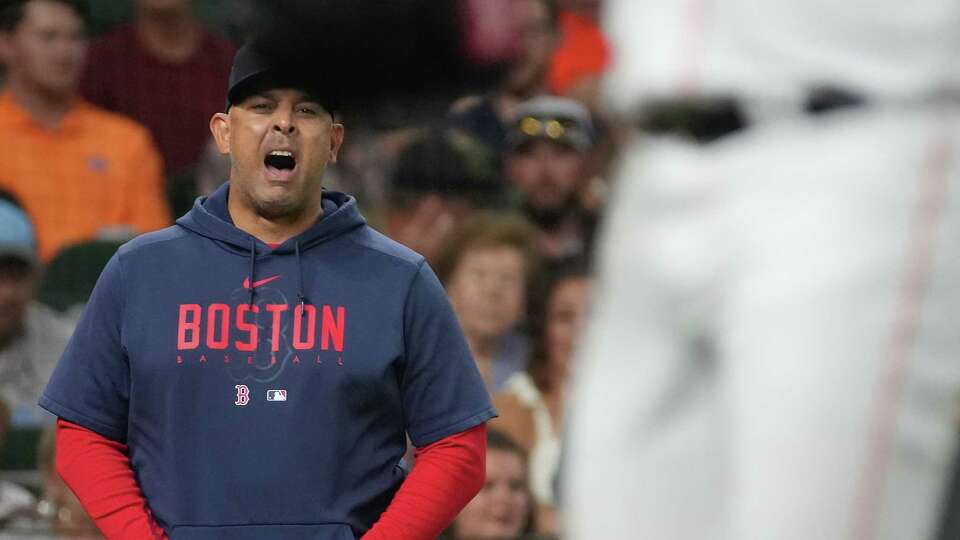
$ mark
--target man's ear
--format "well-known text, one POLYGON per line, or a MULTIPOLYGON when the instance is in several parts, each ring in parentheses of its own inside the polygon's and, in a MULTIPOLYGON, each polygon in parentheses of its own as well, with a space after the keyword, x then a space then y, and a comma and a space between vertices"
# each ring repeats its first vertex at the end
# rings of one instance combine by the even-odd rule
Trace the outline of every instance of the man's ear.
POLYGON ((220 153, 225 155, 230 153, 230 118, 229 113, 215 113, 210 120, 210 129, 220 153))
POLYGON ((340 123, 334 122, 331 127, 331 146, 330 163, 336 163, 339 151, 342 145, 344 137, 344 126, 340 123))

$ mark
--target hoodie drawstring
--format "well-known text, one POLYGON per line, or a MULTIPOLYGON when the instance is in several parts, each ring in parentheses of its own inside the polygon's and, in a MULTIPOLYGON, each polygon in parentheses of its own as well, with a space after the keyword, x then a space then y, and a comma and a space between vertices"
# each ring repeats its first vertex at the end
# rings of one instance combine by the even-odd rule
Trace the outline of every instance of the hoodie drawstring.
POLYGON ((299 301, 301 319, 304 315, 305 307, 304 308, 305 298, 303 291, 303 273, 300 255, 300 246, 299 242, 295 242, 295 252, 297 268, 298 288, 297 296, 299 301))
MULTIPOLYGON (((299 302, 301 318, 304 314, 306 298, 304 294, 303 281, 303 273, 301 261, 300 246, 299 242, 295 242, 295 254, 296 258, 298 287, 297 296, 299 302)), ((252 309, 254 303, 254 299, 255 289, 253 285, 255 281, 256 241, 254 238, 251 238, 250 263, 249 280, 248 284, 249 292, 249 304, 252 309)))
POLYGON ((249 279, 248 285, 249 291, 249 305, 252 311, 254 303, 254 287, 253 285, 255 277, 256 242, 256 240, 251 236, 250 264, 249 279))

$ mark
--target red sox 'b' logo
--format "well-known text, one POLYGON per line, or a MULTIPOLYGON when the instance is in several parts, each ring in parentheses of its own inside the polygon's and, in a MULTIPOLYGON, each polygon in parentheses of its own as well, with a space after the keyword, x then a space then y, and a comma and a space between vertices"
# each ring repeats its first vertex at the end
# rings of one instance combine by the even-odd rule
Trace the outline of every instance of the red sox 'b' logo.
POLYGON ((246 406, 249 402, 249 388, 245 385, 236 385, 237 395, 235 405, 240 406, 246 406))

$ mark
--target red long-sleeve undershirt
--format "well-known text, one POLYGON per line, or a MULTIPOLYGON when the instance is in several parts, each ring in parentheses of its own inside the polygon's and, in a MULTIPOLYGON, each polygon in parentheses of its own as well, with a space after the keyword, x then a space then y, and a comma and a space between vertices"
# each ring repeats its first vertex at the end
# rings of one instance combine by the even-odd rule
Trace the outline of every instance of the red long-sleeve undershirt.
POLYGON ((416 461, 410 474, 395 495, 391 503, 375 525, 361 540, 432 540, 438 537, 462 509, 483 487, 485 480, 486 424, 481 424, 473 428, 417 449, 415 455, 416 461))
POLYGON ((137 483, 127 455, 126 445, 110 439, 80 426, 61 419, 57 425, 55 462, 57 471, 66 484, 77 496, 85 510, 107 539, 167 539, 166 535, 151 516, 150 511, 137 483))
MULTIPOLYGON (((486 426, 483 424, 417 449, 415 466, 391 503, 371 530, 363 536, 363 540, 424 540, 436 538, 482 487, 485 476, 486 426)), ((108 540, 167 539, 166 535, 153 518, 132 471, 125 445, 65 420, 58 420, 55 468, 108 540)))

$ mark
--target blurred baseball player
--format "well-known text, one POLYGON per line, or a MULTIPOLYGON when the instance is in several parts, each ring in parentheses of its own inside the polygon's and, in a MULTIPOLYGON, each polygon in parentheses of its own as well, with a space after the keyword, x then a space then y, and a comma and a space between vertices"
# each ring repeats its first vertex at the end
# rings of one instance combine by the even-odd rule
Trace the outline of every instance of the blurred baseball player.
POLYGON ((565 504, 570 539, 850 540, 924 540, 935 536, 955 449, 960 391, 960 183, 958 91, 960 87, 960 3, 943 0, 924 0, 908 4, 818 0, 799 2, 608 0, 605 19, 617 58, 606 82, 612 110, 636 120, 637 132, 622 156, 611 215, 605 229, 595 308, 581 354, 571 415, 571 439, 565 504), (683 124, 656 116, 661 111, 682 111, 683 124))
POLYGON ((237 53, 230 79, 227 113, 214 114, 210 125, 220 151, 231 156, 230 182, 201 200, 175 226, 126 243, 104 270, 76 331, 40 402, 59 417, 57 467, 107 538, 236 539, 434 539, 482 486, 484 478, 485 421, 495 414, 443 289, 422 257, 370 229, 349 195, 320 190, 324 168, 336 160, 345 128, 333 118, 325 86, 335 83, 335 74, 310 72, 299 65, 246 46, 237 53), (401 465, 408 435, 417 449, 417 463, 408 477, 401 465))

